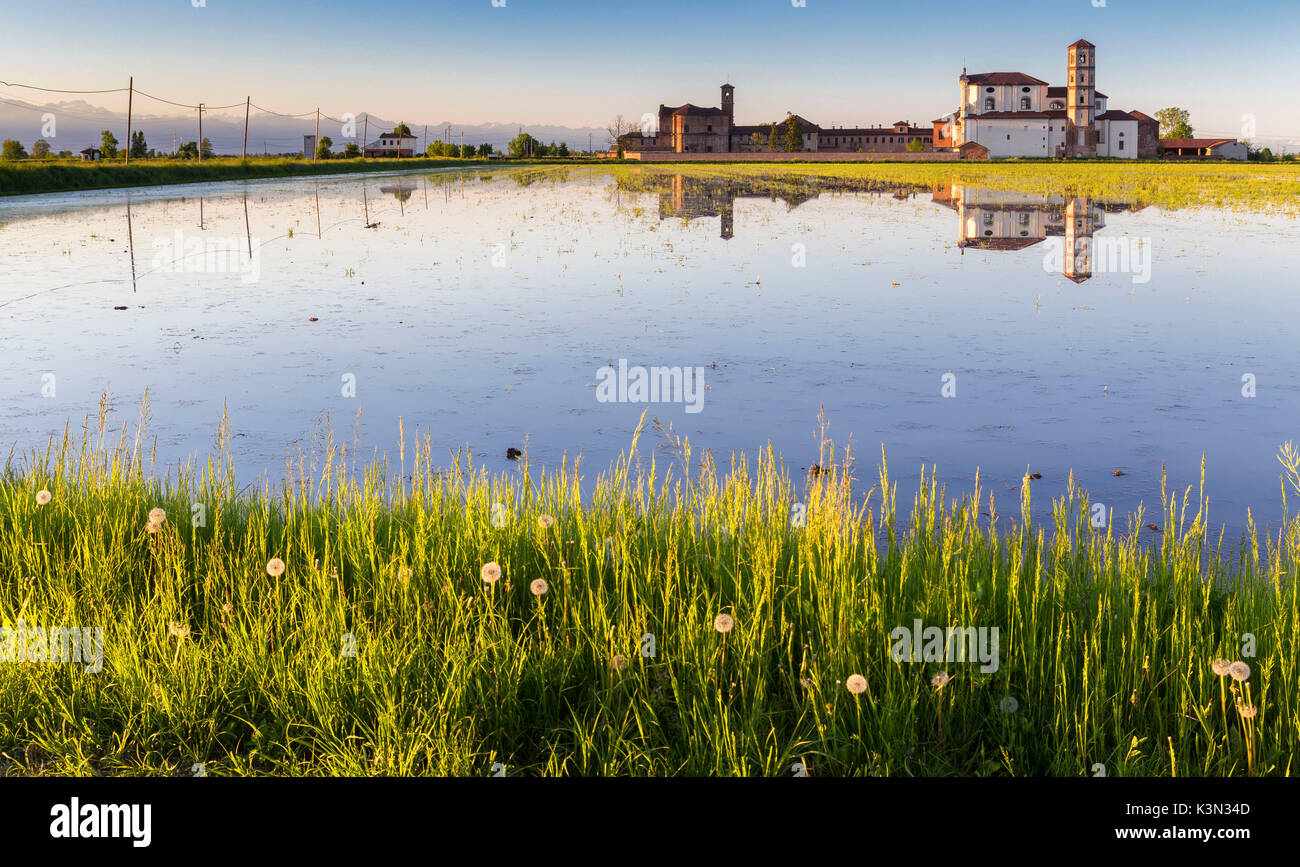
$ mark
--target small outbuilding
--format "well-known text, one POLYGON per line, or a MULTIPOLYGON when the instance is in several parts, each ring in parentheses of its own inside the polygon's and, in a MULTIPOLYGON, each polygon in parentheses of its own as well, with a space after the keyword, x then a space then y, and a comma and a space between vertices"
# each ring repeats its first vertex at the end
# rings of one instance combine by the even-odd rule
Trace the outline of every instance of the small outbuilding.
POLYGON ((1188 138, 1161 138, 1160 143, 1164 150, 1164 159, 1211 159, 1248 160, 1248 150, 1246 144, 1232 139, 1188 138))
POLYGON ((102 150, 93 147, 89 147, 82 150, 79 155, 82 161, 98 161, 102 159, 102 150))

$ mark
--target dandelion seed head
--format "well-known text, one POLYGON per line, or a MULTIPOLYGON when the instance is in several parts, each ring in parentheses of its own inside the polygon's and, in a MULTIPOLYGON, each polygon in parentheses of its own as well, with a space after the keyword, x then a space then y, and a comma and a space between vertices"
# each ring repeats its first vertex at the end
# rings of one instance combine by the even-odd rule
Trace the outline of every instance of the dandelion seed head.
POLYGON ((999 707, 1003 714, 1014 714, 1019 708, 1019 704, 1017 699, 1011 696, 1006 696, 999 702, 999 707))
POLYGON ((549 529, 555 524, 555 520, 552 516, 545 514, 541 514, 537 519, 538 526, 544 530, 549 529))
POLYGON ((52 499, 52 494, 47 490, 42 490, 36 493, 35 499, 38 506, 46 506, 52 499))
POLYGON ((941 689, 951 680, 951 676, 946 672, 940 672, 932 677, 931 684, 935 689, 941 689))
POLYGON ((161 524, 166 521, 166 513, 164 509, 160 508, 153 508, 148 514, 149 521, 159 524, 161 524))
POLYGON ((483 565, 480 572, 480 576, 483 581, 490 584, 495 582, 501 578, 502 574, 502 570, 498 563, 494 561, 483 565))
POLYGON ((613 656, 612 664, 615 669, 621 672, 621 671, 625 670, 628 665, 628 658, 621 654, 613 656))
POLYGON ((169 625, 169 631, 172 636, 178 638, 183 638, 189 635, 189 627, 177 621, 172 621, 169 625))
POLYGON ((1237 707, 1239 714, 1245 719, 1254 719, 1257 715, 1258 711, 1256 707, 1252 705, 1247 705, 1243 703, 1239 703, 1237 707))
POLYGON ((1219 658, 1212 661, 1212 671, 1216 676, 1223 677, 1228 675, 1231 663, 1228 659, 1219 658))
POLYGON ((279 558, 273 558, 266 564, 266 571, 269 576, 274 578, 282 576, 286 568, 284 562, 279 558))
POLYGON ((868 684, 865 678, 861 675, 856 673, 850 675, 845 681, 845 686, 849 692, 855 695, 859 695, 865 692, 868 684))
POLYGON ((544 579, 538 578, 530 583, 530 592, 534 595, 539 597, 548 592, 548 584, 544 579))
POLYGON ((725 634, 734 629, 734 620, 729 614, 721 613, 716 616, 714 622, 714 627, 717 632, 725 634))
POLYGON ((1249 665, 1241 660, 1231 663, 1228 669, 1228 673, 1234 681, 1241 682, 1248 680, 1251 676, 1251 670, 1249 665))

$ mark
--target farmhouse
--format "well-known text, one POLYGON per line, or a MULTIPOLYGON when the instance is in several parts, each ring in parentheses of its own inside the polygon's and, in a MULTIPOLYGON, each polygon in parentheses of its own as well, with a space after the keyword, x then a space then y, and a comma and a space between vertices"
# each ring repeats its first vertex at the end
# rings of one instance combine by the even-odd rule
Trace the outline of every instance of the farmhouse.
POLYGON ((418 137, 395 130, 382 135, 374 142, 366 144, 363 155, 367 158, 398 157, 410 157, 414 155, 418 137))
POLYGON ((1067 85, 1053 86, 1041 79, 1019 72, 996 72, 968 74, 964 68, 959 78, 960 102, 957 111, 932 122, 935 147, 957 148, 970 141, 986 146, 991 157, 1075 157, 1156 158, 1159 122, 1140 111, 1123 111, 1107 108, 1108 96, 1096 90, 1096 46, 1082 38, 1067 47, 1067 85))
POLYGON ((89 147, 79 152, 80 159, 84 161, 97 161, 102 159, 102 153, 99 148, 89 147))
POLYGON ((1244 160, 1248 159, 1248 149, 1246 144, 1232 139, 1188 138, 1165 138, 1160 140, 1165 159, 1223 159, 1244 160))

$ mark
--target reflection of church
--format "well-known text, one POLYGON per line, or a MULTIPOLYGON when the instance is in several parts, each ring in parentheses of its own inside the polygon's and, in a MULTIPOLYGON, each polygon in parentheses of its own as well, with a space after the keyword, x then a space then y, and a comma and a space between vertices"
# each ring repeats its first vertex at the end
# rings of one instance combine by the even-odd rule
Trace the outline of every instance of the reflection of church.
POLYGON ((620 181, 620 187, 641 192, 657 193, 659 198, 659 216, 660 220, 672 218, 687 219, 720 217, 720 238, 729 239, 734 236, 734 204, 737 199, 764 199, 783 202, 791 210, 829 190, 889 192, 903 198, 914 194, 909 190, 901 190, 896 184, 886 187, 876 184, 813 177, 772 179, 716 178, 675 174, 647 174, 629 182, 620 181))
POLYGON ((958 247, 963 251, 967 248, 1004 251, 1022 250, 1051 238, 1062 246, 1062 274, 1075 282, 1083 282, 1093 275, 1094 232, 1106 226, 1105 213, 1135 209, 1128 205, 1098 202, 1085 197, 1001 191, 973 188, 954 182, 948 186, 935 188, 932 195, 934 201, 952 208, 958 215, 958 247))

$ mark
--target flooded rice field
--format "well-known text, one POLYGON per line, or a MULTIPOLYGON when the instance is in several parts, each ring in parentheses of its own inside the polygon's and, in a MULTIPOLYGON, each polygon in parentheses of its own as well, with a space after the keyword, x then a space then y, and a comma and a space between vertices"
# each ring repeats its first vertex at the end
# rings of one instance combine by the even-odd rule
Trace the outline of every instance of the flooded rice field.
POLYGON ((1003 514, 1016 514, 1021 480, 1029 471, 1039 518, 1071 474, 1118 518, 1141 504, 1158 511, 1162 466, 1173 490, 1198 485, 1203 454, 1212 524, 1240 534, 1250 509, 1261 529, 1281 519, 1277 447, 1300 434, 1294 251, 1300 232, 1294 217, 1247 210, 1165 209, 1066 194, 1001 192, 962 185, 876 187, 616 168, 546 170, 505 168, 197 185, 0 199, 0 442, 13 461, 97 414, 102 394, 110 394, 114 426, 134 425, 145 390, 161 462, 209 455, 225 407, 240 478, 275 483, 300 455, 319 456, 325 426, 364 455, 398 455, 399 423, 451 452, 463 446, 491 471, 516 471, 507 450, 525 450, 534 469, 580 455, 590 479, 627 449, 643 410, 724 463, 734 450, 754 454, 770 442, 797 477, 818 460, 818 411, 838 446, 852 441, 866 490, 884 445, 904 505, 924 465, 935 465, 951 496, 971 488, 977 469, 1003 514))

